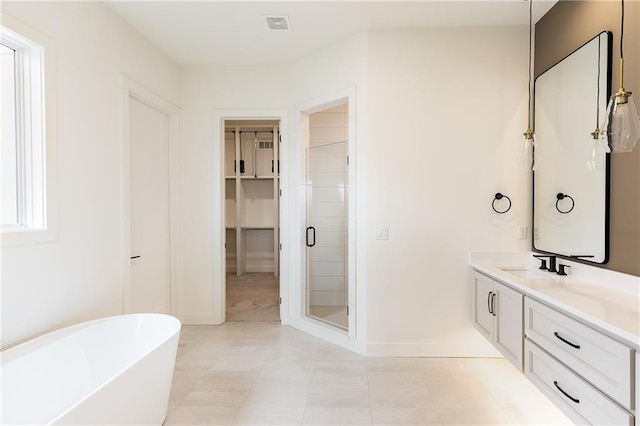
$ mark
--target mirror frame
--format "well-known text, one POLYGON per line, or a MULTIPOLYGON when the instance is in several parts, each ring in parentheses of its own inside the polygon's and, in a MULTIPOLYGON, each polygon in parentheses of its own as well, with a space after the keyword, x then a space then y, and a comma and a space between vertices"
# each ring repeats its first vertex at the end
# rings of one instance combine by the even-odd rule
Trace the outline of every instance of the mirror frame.
MULTIPOLYGON (((606 153, 604 162, 605 184, 604 188, 605 192, 604 201, 604 259, 600 262, 593 261, 573 255, 558 253, 535 248, 535 215, 536 211, 535 206, 535 171, 532 171, 532 214, 531 221, 532 231, 531 246, 533 252, 549 255, 553 255, 561 258, 582 263, 594 265, 601 265, 605 264, 609 261, 610 251, 610 215, 611 157, 611 153, 606 153)), ((606 71, 606 87, 605 108, 601 110, 602 117, 604 117, 606 110, 606 106, 612 94, 612 78, 613 36, 612 32, 604 30, 598 33, 591 38, 535 77, 534 84, 534 105, 532 109, 533 120, 535 132, 535 84, 538 78, 551 70, 563 61, 591 42, 604 34, 606 37, 607 46, 606 71)), ((582 152, 578 155, 585 155, 582 152)))

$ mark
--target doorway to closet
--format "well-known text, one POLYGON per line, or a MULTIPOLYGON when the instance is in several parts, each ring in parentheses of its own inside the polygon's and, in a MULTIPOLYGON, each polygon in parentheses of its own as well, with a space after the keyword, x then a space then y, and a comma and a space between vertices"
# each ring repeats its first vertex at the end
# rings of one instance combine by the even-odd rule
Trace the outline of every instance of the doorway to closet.
POLYGON ((280 231, 279 227, 280 171, 279 151, 280 133, 280 120, 224 120, 224 181, 225 265, 226 321, 280 321, 280 294, 279 271, 280 231))

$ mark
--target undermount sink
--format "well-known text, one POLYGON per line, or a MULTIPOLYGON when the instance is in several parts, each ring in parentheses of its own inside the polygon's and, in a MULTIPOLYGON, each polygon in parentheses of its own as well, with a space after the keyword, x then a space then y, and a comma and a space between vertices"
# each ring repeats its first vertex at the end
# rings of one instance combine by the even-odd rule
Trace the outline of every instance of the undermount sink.
POLYGON ((542 273, 524 268, 498 268, 502 271, 514 275, 518 277, 529 279, 549 279, 554 278, 542 273))

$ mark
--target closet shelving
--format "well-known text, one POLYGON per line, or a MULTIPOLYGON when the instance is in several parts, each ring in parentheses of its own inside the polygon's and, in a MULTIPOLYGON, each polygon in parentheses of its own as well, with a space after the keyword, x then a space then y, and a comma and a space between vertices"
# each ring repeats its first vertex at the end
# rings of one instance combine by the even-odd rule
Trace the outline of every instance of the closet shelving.
POLYGON ((225 130, 225 217, 226 239, 226 258, 227 270, 240 276, 248 272, 273 272, 277 277, 279 268, 279 130, 277 123, 269 122, 265 123, 254 122, 244 125, 226 125, 225 130))

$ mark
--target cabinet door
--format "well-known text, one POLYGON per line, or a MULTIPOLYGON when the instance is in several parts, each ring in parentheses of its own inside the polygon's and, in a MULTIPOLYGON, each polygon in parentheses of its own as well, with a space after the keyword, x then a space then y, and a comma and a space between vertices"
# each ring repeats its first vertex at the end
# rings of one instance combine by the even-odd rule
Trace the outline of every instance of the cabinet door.
POLYGON ((474 272, 473 283, 474 311, 473 309, 474 321, 474 326, 488 339, 492 342, 493 326, 494 318, 492 304, 494 281, 480 273, 474 272))
POLYGON ((521 371, 523 371, 523 295, 516 291, 498 282, 494 282, 495 303, 494 310, 496 313, 494 328, 494 343, 500 352, 521 371))

